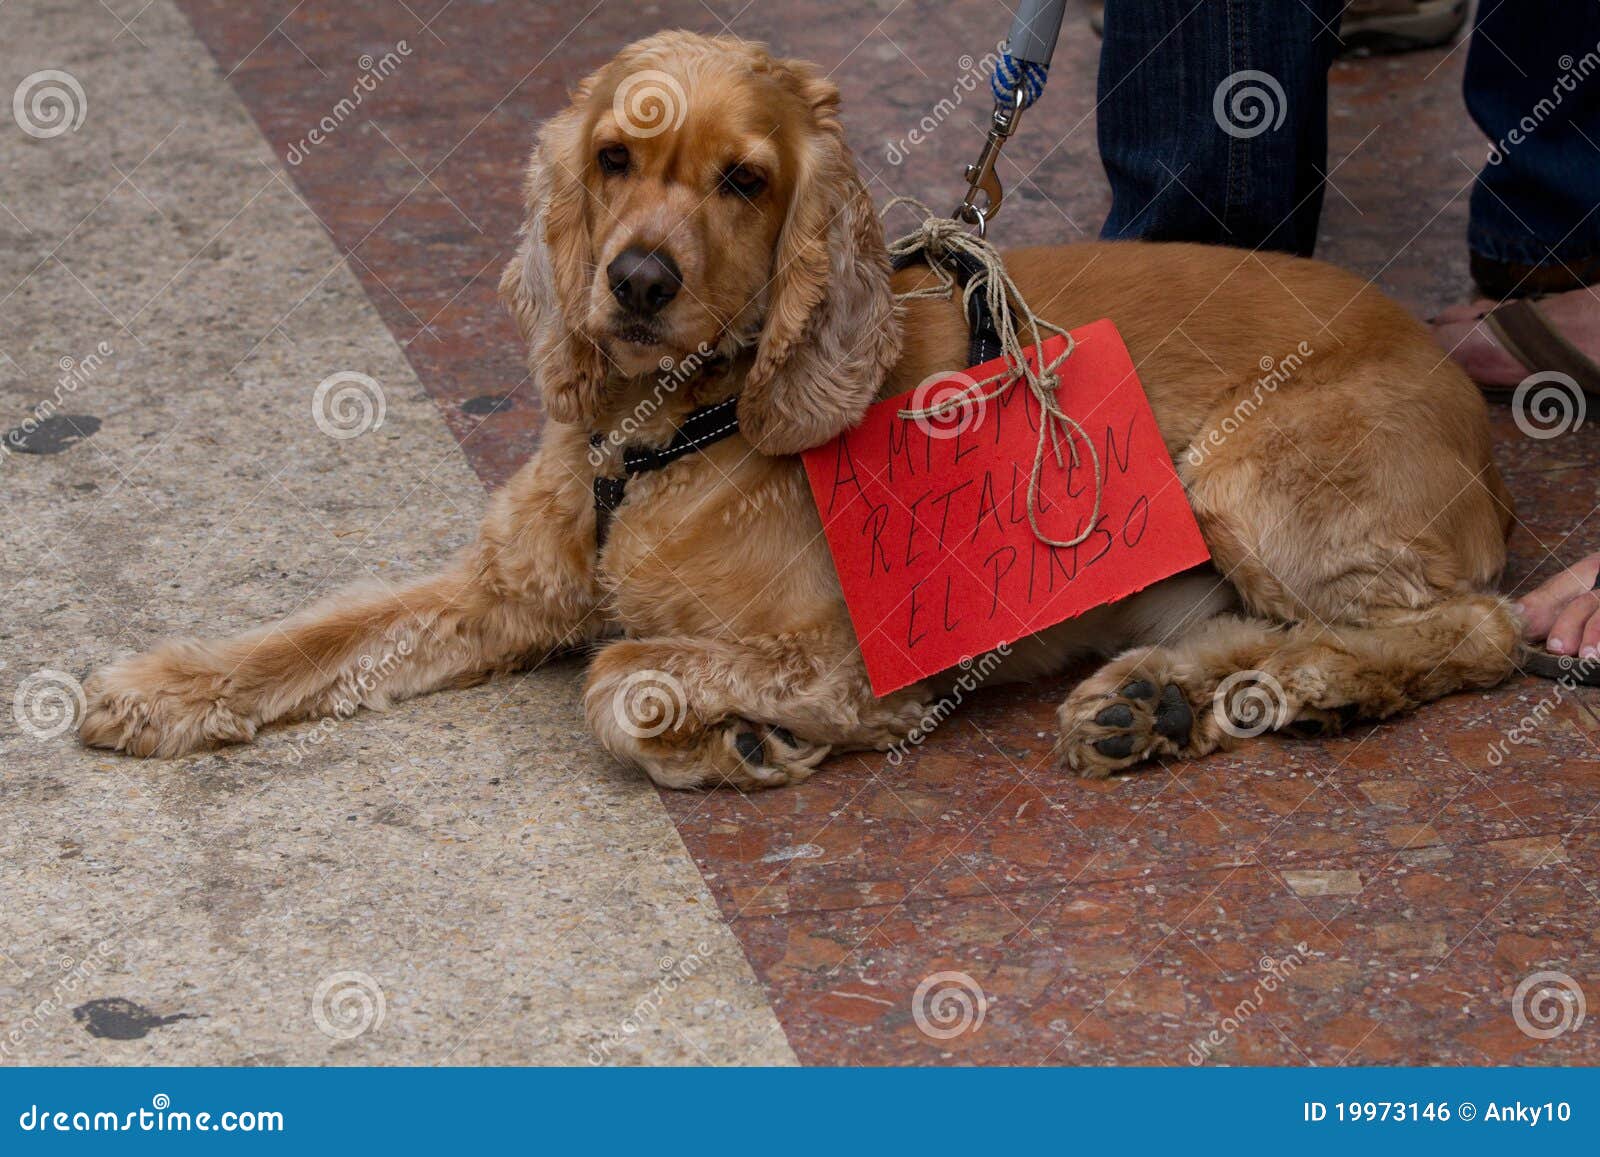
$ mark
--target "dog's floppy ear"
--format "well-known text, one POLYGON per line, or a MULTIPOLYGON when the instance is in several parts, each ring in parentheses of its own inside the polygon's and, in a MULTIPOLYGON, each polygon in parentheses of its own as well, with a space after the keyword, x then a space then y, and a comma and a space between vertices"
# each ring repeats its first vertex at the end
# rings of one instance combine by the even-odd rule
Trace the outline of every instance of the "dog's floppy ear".
POLYGON ((807 109, 808 122, 796 147, 797 171, 788 211, 777 245, 767 311, 753 367, 748 373, 739 405, 741 432, 758 451, 774 455, 794 453, 825 442, 857 422, 874 399, 901 346, 886 250, 877 213, 857 174, 837 116, 839 92, 831 82, 817 78, 808 66, 790 63, 785 70, 807 109))
POLYGON ((528 168, 525 183, 526 215, 517 249, 502 275, 499 294, 516 322, 527 348, 529 367, 549 415, 560 422, 592 425, 598 413, 605 385, 605 356, 582 333, 578 325, 588 301, 590 236, 584 183, 587 104, 597 76, 591 76, 578 87, 569 108, 546 122, 540 132, 528 168))

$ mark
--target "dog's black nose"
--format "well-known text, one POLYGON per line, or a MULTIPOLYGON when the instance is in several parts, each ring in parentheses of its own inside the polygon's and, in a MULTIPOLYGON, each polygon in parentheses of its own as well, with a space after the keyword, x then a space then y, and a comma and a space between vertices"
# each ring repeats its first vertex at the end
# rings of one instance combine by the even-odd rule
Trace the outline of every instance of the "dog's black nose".
POLYGON ((670 254, 638 247, 629 247, 616 257, 607 268, 609 284, 614 298, 622 307, 639 316, 652 316, 660 312, 677 294, 682 284, 680 270, 670 254))

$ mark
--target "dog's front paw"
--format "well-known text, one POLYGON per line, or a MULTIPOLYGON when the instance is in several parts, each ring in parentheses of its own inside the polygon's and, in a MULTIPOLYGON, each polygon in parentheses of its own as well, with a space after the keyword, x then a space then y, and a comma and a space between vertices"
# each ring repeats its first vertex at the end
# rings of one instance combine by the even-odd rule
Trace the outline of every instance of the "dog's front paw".
POLYGON ((754 723, 738 718, 726 720, 713 734, 713 742, 709 745, 711 758, 700 786, 709 787, 729 786, 745 792, 797 784, 808 778, 830 751, 831 746, 800 739, 784 727, 754 723))
POLYGON ((1057 762, 1085 778, 1103 778, 1157 755, 1190 756, 1204 754, 1216 748, 1214 729, 1205 713, 1197 713, 1181 678, 1157 651, 1127 656, 1106 665, 1074 690, 1058 710, 1059 733, 1055 749, 1057 762))
POLYGON ((226 744, 250 742, 257 728, 254 721, 232 707, 230 679, 202 643, 177 641, 94 672, 84 685, 86 705, 78 731, 83 743, 140 756, 173 757, 226 744))

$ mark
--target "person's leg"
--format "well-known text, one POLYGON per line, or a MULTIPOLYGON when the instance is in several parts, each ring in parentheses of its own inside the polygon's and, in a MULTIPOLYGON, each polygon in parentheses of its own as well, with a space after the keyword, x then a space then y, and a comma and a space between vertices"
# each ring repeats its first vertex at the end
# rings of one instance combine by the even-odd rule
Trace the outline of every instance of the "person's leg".
MULTIPOLYGON (((1491 154, 1473 190, 1469 236, 1473 275, 1492 298, 1557 291, 1539 306, 1552 325, 1581 353, 1600 363, 1600 271, 1600 4, 1587 0, 1482 0, 1468 57, 1464 87, 1468 109, 1491 143, 1491 154)), ((1590 658, 1600 654, 1600 600, 1595 591, 1600 555, 1590 555, 1520 598, 1526 637, 1558 654, 1590 658)), ((1514 385, 1533 370, 1506 352, 1479 318, 1494 303, 1486 301, 1446 312, 1435 326, 1436 337, 1476 379, 1489 385, 1514 385)))
POLYGON ((1101 156, 1113 189, 1113 204, 1102 237, 1197 241, 1311 254, 1322 200, 1327 138, 1327 71, 1338 47, 1337 28, 1343 0, 1108 0, 1099 77, 1098 131, 1101 156))
POLYGON ((1468 111, 1490 141, 1490 158, 1480 172, 1472 194, 1469 240, 1475 278, 1492 298, 1571 289, 1600 279, 1600 5, 1591 0, 1482 0, 1466 62, 1464 89, 1468 111))
MULTIPOLYGON (((1536 294, 1547 295, 1537 308, 1545 323, 1590 363, 1600 364, 1600 106, 1600 5, 1590 0, 1482 0, 1467 61, 1464 87, 1468 109, 1490 141, 1490 154, 1473 189, 1468 237, 1473 275, 1490 299, 1536 294)), ((1562 365, 1529 364, 1529 349, 1514 357, 1484 318, 1495 302, 1487 299, 1444 311, 1435 321, 1435 337, 1475 380, 1489 387, 1512 388, 1535 370, 1570 369, 1572 358, 1561 358, 1562 365)))

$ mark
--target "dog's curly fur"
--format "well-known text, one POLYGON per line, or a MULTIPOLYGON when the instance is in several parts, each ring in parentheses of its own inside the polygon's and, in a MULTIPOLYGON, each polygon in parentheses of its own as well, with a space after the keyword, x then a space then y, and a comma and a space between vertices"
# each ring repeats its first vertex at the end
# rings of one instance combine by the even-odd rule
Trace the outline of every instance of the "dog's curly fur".
MULTIPOLYGON (((80 734, 90 744, 161 757, 252 738, 261 725, 349 712, 528 665, 564 648, 593 646, 584 705, 600 742, 665 786, 766 787, 803 780, 830 750, 889 747, 918 726, 939 682, 873 697, 797 453, 847 429, 871 402, 963 364, 967 329, 956 303, 893 298, 929 277, 925 270, 890 275, 880 225, 843 139, 836 89, 812 67, 736 40, 667 32, 632 46, 578 86, 569 108, 543 126, 527 176, 527 224, 501 283, 549 417, 539 452, 492 501, 477 541, 444 573, 398 590, 352 589, 283 624, 222 641, 176 640, 93 675, 80 734), (738 393, 742 434, 633 481, 603 550, 596 550, 590 433, 627 429, 633 441, 662 445, 687 410, 738 393), (682 274, 682 291, 641 334, 598 274, 627 246, 669 252, 682 274), (647 71, 667 79, 650 133, 634 132, 618 85, 647 71), (663 384, 661 359, 703 370, 663 384)), ((1177 244, 1110 243, 1012 251, 1008 270, 1039 315, 1067 327, 1110 316, 1122 331, 1213 556, 1216 570, 1183 575, 1022 642, 1006 660, 999 677, 1028 680, 1088 653, 1117 656, 1071 692, 1060 710, 1059 760, 1081 774, 1104 775, 1155 755, 1199 756, 1228 744, 1239 729, 1217 690, 1245 670, 1273 688, 1268 725, 1322 731, 1356 717, 1382 718, 1462 688, 1491 686, 1511 672, 1519 624, 1493 588, 1503 564, 1510 500, 1492 462, 1484 405, 1472 385, 1401 308, 1349 275, 1307 260, 1177 244), (1238 417, 1266 356, 1311 351, 1257 413, 1238 417)))

